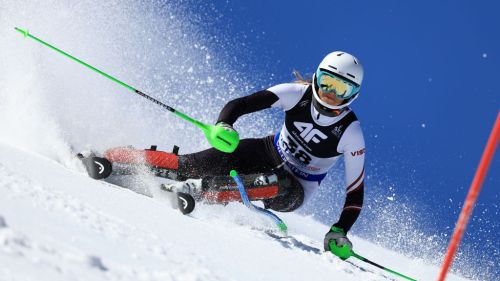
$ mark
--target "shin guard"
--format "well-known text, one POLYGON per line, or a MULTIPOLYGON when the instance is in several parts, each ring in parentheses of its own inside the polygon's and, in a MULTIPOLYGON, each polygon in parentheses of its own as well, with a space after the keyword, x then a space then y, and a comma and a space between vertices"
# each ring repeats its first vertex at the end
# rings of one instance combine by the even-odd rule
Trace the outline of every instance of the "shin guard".
POLYGON ((155 146, 150 149, 142 150, 131 147, 119 147, 110 149, 105 152, 104 157, 112 163, 114 173, 122 175, 128 175, 136 173, 139 170, 146 168, 151 171, 157 176, 175 180, 177 179, 177 172, 179 165, 178 155, 162 151, 156 151, 155 146))

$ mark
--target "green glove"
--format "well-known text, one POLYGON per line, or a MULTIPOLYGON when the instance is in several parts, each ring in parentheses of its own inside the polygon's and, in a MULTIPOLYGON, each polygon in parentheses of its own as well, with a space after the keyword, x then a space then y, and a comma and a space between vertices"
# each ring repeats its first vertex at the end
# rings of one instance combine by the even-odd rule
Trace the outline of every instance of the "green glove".
POLYGON ((352 256, 353 253, 352 248, 352 244, 348 238, 347 238, 345 233, 343 229, 333 226, 332 226, 329 232, 325 235, 324 242, 324 247, 325 251, 329 251, 340 258, 340 259, 344 260, 352 256))
POLYGON ((217 149, 227 153, 232 153, 237 147, 239 143, 239 135, 237 131, 230 125, 223 122, 219 122, 214 126, 210 126, 205 132, 207 138, 210 144, 217 149))

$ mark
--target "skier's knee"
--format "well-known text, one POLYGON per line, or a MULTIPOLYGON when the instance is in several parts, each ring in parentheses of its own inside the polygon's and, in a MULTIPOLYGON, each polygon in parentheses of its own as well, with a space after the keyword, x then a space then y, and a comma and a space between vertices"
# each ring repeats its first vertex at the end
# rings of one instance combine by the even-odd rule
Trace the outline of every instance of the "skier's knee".
POLYGON ((303 204, 304 200, 304 190, 301 184, 290 174, 285 172, 285 173, 280 179, 279 185, 280 193, 277 197, 269 199, 264 200, 264 204, 265 208, 266 208, 281 212, 291 212, 299 208, 303 204))

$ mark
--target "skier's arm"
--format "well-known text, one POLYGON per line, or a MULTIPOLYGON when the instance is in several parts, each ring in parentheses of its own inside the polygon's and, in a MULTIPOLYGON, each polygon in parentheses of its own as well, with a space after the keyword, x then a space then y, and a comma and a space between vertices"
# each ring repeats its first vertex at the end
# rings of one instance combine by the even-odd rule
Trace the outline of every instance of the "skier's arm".
MULTIPOLYGON (((351 192, 347 193, 345 203, 342 212, 338 221, 338 222, 333 225, 342 229, 346 232, 348 232, 357 219, 361 211, 363 203, 364 191, 364 182, 363 181, 351 192)), ((362 173, 361 177, 365 176, 362 173)))
POLYGON ((364 168, 365 150, 365 146, 363 136, 359 122, 355 121, 346 130, 339 144, 339 147, 342 151, 344 156, 346 180, 346 200, 338 222, 333 225, 340 228, 346 232, 350 229, 357 219, 362 209, 364 193, 364 180, 365 172, 364 168))
POLYGON ((218 119, 216 123, 223 122, 232 126, 240 116, 250 113, 258 111, 263 109, 270 108, 279 98, 274 93, 267 90, 263 90, 250 95, 235 99, 227 103, 224 107, 220 113, 218 119))
POLYGON ((298 103, 308 87, 308 85, 293 83, 283 83, 285 84, 280 84, 244 97, 238 98, 227 103, 222 110, 216 123, 223 122, 232 126, 240 116, 271 107, 276 107, 286 111, 292 108, 298 103))

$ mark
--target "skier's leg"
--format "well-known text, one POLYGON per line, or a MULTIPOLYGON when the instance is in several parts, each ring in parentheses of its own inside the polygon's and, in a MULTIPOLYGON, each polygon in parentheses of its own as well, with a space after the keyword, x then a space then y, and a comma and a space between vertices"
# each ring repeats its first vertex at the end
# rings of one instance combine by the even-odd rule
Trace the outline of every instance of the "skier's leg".
POLYGON ((236 150, 232 153, 225 153, 212 148, 191 154, 183 155, 179 155, 162 151, 158 151, 155 149, 139 150, 132 147, 120 147, 107 150, 103 156, 113 164, 113 174, 132 174, 142 167, 146 166, 158 176, 176 180, 185 180, 191 178, 201 178, 208 175, 228 175, 230 170, 234 169, 243 174, 250 174, 269 171, 281 164, 281 160, 279 156, 272 146, 272 138, 267 137, 259 139, 243 139, 236 150))
POLYGON ((281 165, 282 161, 273 146, 271 137, 255 139, 242 139, 237 149, 232 153, 224 153, 213 148, 190 154, 179 156, 179 176, 187 178, 201 178, 210 175, 229 175, 230 170, 237 170, 239 174, 253 174, 271 171, 281 165))
MULTIPOLYGON (((263 200, 265 207, 278 211, 285 212, 293 211, 303 204, 304 198, 304 191, 302 185, 290 174, 282 169, 277 169, 273 172, 254 174, 240 175, 249 199, 253 201, 258 200, 263 200)), ((220 176, 207 176, 200 179, 189 179, 185 181, 164 185, 164 189, 171 191, 187 193, 191 195, 198 201, 202 200, 206 202, 217 203, 225 203, 235 201, 241 201, 241 196, 237 185, 231 176, 222 175, 220 176)))
MULTIPOLYGON (((304 190, 301 184, 296 180, 294 176, 289 173, 282 168, 274 170, 272 173, 265 173, 245 175, 240 175, 249 199, 253 201, 258 200, 262 200, 265 207, 276 211, 285 212, 289 212, 295 210, 301 206, 304 201, 304 190)), ((207 177, 202 179, 202 188, 205 192, 204 199, 213 202, 220 202, 241 201, 241 197, 237 186, 233 179, 229 176, 218 176, 216 177, 207 177)))
POLYGON ((280 192, 278 196, 271 198, 263 200, 266 209, 270 209, 281 212, 291 212, 297 209, 304 203, 305 199, 305 195, 304 186, 291 174, 287 171, 282 168, 277 172, 279 180, 279 188, 280 192))
MULTIPOLYGON (((195 200, 213 203, 225 203, 235 201, 241 201, 241 198, 238 187, 233 178, 225 175, 219 176, 207 176, 200 179, 189 179, 185 181, 166 184, 161 185, 163 189, 169 191, 187 193, 193 196, 195 200)), ((279 184, 278 177, 273 173, 259 173, 261 174, 240 175, 250 200, 259 200, 269 198, 273 198, 279 195, 279 184)))

